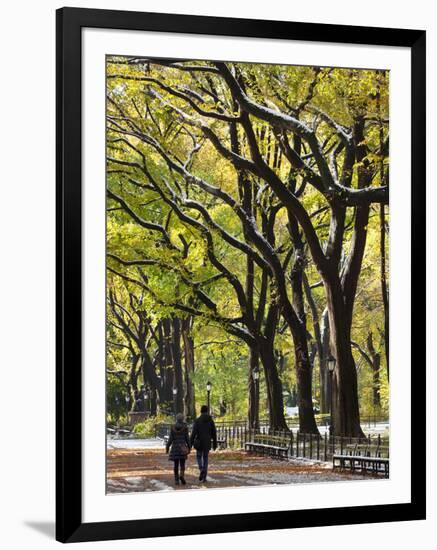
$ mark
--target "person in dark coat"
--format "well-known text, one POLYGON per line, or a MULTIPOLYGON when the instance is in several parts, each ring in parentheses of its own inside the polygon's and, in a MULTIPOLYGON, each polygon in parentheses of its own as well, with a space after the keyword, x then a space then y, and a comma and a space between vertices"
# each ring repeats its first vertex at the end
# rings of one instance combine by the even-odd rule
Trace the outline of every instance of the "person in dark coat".
POLYGON ((174 468, 175 484, 178 485, 180 481, 184 486, 186 483, 184 476, 185 472, 185 462, 190 450, 190 444, 188 428, 183 415, 179 413, 176 416, 176 422, 171 429, 169 438, 166 445, 166 452, 169 453, 169 460, 174 461, 174 468))
POLYGON ((217 448, 217 437, 215 424, 211 416, 209 415, 207 406, 203 405, 201 408, 201 415, 195 420, 190 440, 190 445, 196 449, 197 459, 200 473, 199 477, 199 481, 205 482, 207 476, 209 452, 211 449, 211 443, 214 450, 217 448))

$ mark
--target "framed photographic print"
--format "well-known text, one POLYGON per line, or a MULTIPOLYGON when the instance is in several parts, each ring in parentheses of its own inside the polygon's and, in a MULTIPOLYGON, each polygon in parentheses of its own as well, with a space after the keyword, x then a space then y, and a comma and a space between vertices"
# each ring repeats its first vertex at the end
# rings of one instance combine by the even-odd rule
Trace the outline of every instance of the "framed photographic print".
POLYGON ((425 519, 425 31, 63 8, 57 17, 57 540, 67 542, 419 519, 425 519))

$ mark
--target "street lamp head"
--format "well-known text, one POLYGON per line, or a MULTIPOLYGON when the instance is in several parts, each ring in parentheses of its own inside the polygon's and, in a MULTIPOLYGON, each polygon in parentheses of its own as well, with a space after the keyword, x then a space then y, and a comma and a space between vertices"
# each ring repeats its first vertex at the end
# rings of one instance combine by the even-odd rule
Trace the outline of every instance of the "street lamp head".
POLYGON ((336 364, 336 360, 331 353, 328 357, 327 362, 329 372, 332 374, 335 369, 336 364))
POLYGON ((210 381, 208 381, 206 385, 206 388, 208 392, 212 390, 211 389, 212 385, 210 381))
POLYGON ((259 370, 257 369, 256 368, 253 372, 253 377, 255 381, 259 379, 259 370))
POLYGON ((174 387, 172 391, 173 391, 173 395, 177 395, 178 390, 177 387, 174 387))

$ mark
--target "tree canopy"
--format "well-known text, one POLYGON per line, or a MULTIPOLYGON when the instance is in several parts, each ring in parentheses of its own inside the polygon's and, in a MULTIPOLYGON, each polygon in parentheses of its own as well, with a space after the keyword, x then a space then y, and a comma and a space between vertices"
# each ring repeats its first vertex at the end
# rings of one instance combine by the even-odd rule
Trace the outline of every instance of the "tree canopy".
POLYGON ((253 425, 264 415, 273 427, 286 428, 284 405, 297 398, 301 431, 317 433, 314 411, 329 412, 331 391, 334 423, 337 434, 360 435, 360 414, 388 412, 388 182, 389 178, 388 71, 194 61, 112 56, 107 58, 107 206, 108 378, 112 412, 126 395, 132 408, 141 385, 148 395, 151 414, 175 407, 193 417, 199 393, 203 402, 206 380, 213 381, 212 404, 217 414, 248 418, 253 425), (331 385, 328 361, 336 360, 331 385))

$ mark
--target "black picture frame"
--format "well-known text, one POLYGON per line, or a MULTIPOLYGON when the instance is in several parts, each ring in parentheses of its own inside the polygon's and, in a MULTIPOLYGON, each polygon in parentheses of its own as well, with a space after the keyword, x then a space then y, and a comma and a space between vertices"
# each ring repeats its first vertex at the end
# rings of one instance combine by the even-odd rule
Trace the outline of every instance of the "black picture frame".
POLYGON ((212 533, 272 529, 414 520, 425 519, 425 479, 426 463, 425 426, 425 169, 425 31, 399 29, 287 22, 72 8, 61 8, 56 13, 57 37, 57 270, 57 320, 56 445, 56 539, 62 542, 71 542, 212 533), (85 27, 266 38, 404 47, 411 48, 412 198, 412 272, 412 312, 411 401, 412 409, 411 428, 411 503, 206 516, 91 523, 82 523, 82 452, 81 431, 82 291, 81 280, 82 262, 81 167, 81 30, 85 27))

